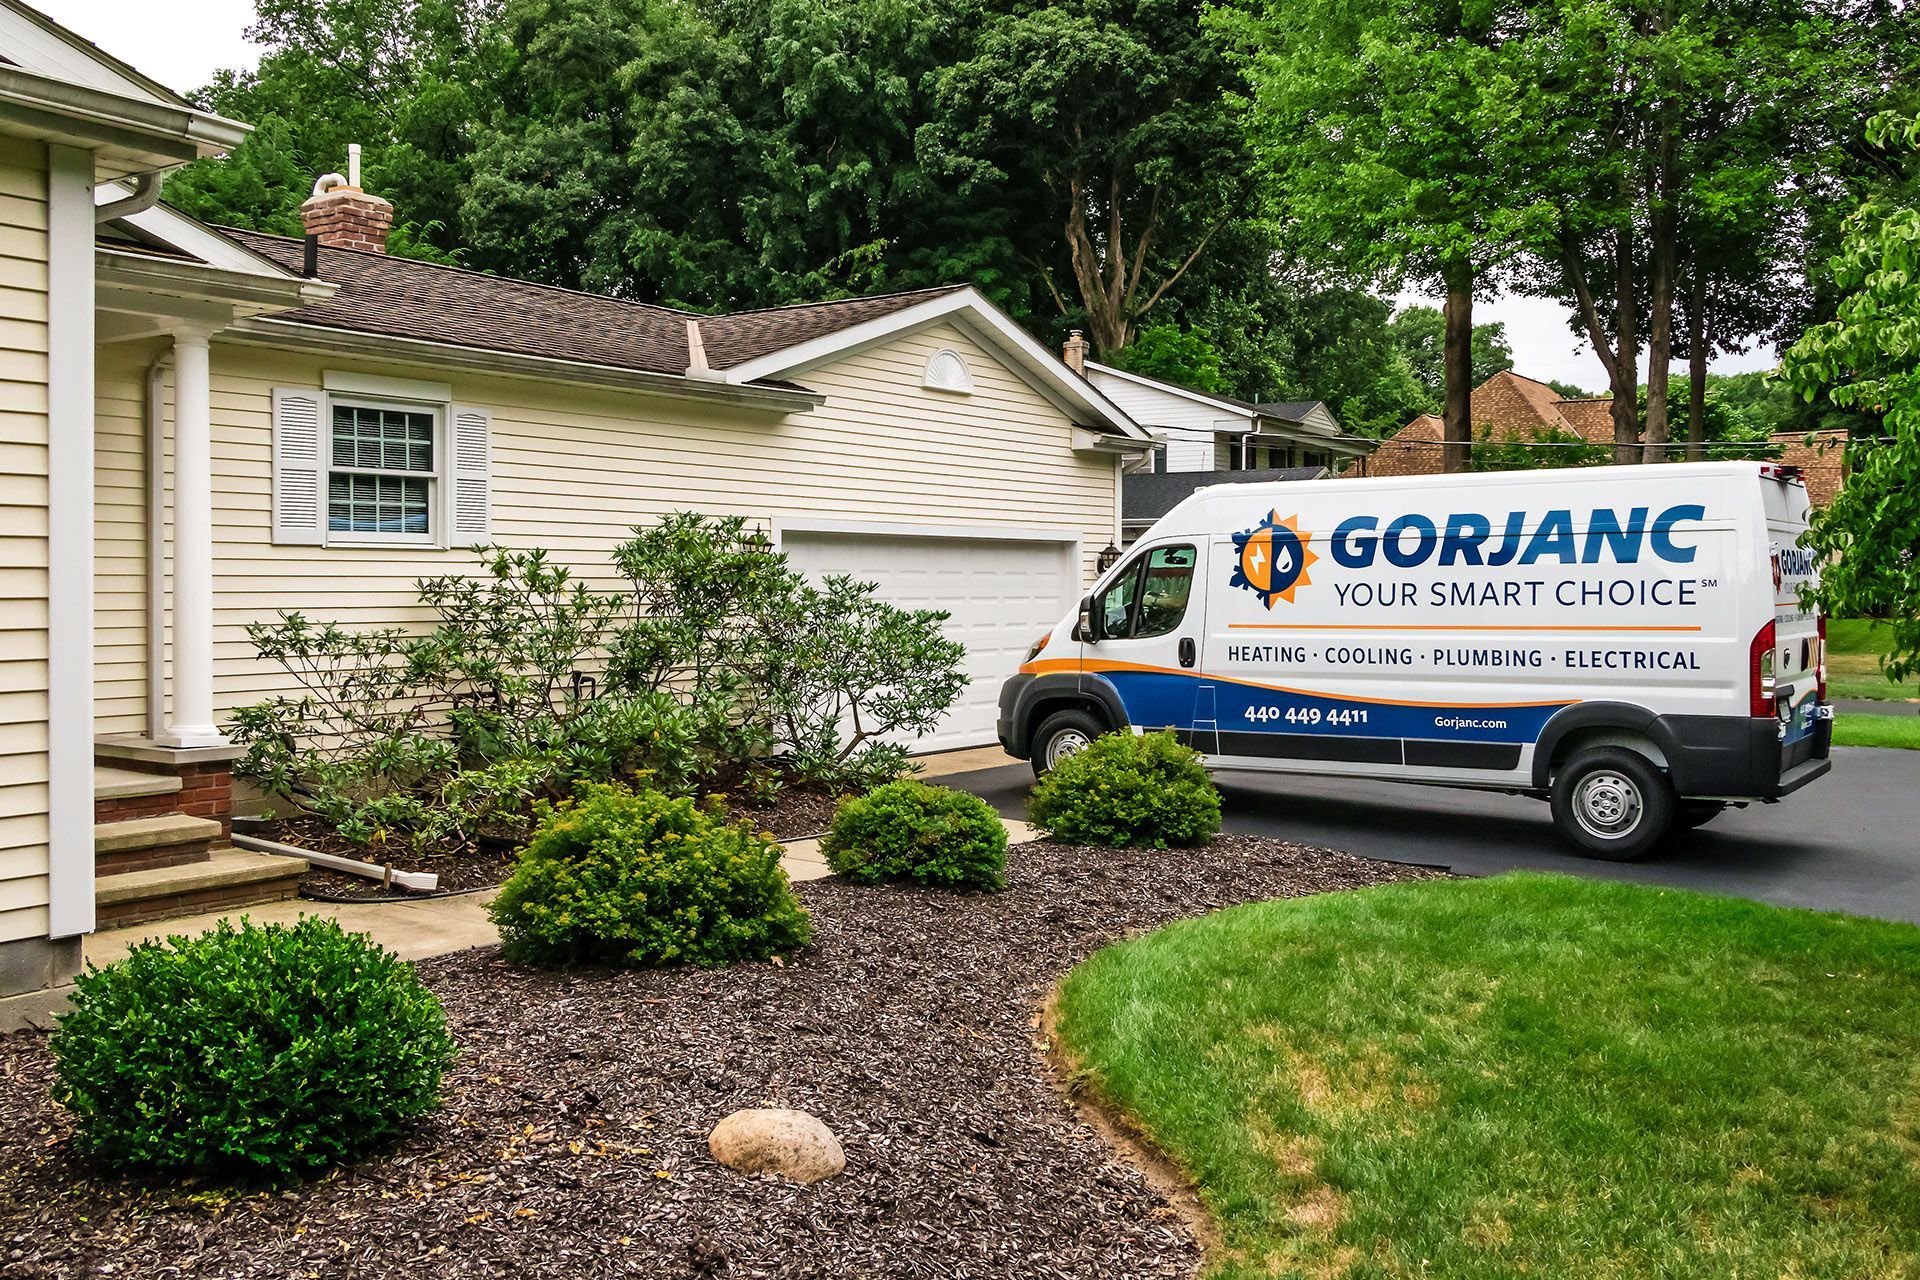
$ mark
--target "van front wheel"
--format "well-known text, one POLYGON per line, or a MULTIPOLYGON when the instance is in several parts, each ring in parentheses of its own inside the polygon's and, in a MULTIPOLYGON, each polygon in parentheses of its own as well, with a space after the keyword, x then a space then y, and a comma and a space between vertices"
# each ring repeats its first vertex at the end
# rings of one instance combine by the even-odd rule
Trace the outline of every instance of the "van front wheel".
POLYGON ((1105 731, 1099 722, 1086 711, 1066 710, 1051 715, 1041 724, 1034 737, 1030 754, 1030 761, 1036 778, 1042 777, 1062 760, 1083 750, 1105 731))
POLYGON ((1561 834, 1587 856, 1612 861, 1630 861, 1645 856, 1665 837, 1675 818, 1675 797, 1666 777, 1645 757, 1622 748, 1604 747, 1579 752, 1556 772, 1550 797, 1554 821, 1561 834))

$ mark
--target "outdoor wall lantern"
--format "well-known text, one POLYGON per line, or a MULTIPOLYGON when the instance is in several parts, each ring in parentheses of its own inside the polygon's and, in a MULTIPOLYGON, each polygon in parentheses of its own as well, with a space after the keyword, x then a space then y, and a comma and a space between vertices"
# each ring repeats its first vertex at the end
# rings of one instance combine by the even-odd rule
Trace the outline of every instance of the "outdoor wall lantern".
POLYGON ((1117 546, 1110 542, 1098 555, 1096 561, 1097 571, 1103 574, 1114 566, 1120 559, 1122 552, 1117 546))

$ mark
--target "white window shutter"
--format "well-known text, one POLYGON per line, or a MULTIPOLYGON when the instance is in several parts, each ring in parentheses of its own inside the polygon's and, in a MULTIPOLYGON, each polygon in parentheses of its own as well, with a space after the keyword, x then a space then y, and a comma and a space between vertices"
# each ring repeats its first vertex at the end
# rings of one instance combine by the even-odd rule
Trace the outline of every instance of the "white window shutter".
POLYGON ((451 545, 469 546, 490 541, 490 425, 488 412, 475 406, 453 405, 451 412, 451 545))
POLYGON ((326 440, 322 427, 323 393, 313 388, 276 388, 273 393, 272 462, 272 543, 280 545, 318 545, 324 541, 326 508, 326 462, 323 456, 326 440))

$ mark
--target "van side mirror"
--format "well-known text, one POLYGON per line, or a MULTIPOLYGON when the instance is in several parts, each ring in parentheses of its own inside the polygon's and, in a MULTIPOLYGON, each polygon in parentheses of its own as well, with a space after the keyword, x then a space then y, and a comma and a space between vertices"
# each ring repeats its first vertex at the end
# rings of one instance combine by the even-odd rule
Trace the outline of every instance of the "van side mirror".
POLYGON ((1093 595, 1088 595, 1081 600, 1079 611, 1079 617, 1074 633, 1074 640, 1082 642, 1097 642, 1103 638, 1103 631, 1093 595))

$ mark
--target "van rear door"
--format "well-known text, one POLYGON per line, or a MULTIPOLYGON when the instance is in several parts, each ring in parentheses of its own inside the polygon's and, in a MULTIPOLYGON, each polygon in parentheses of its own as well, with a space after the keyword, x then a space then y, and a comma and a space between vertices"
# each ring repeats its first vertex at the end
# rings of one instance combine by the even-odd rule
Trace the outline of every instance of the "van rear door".
POLYGON ((1806 485, 1796 470, 1784 467, 1763 466, 1760 477, 1772 575, 1774 636, 1772 650, 1776 710, 1786 726, 1785 741, 1791 746, 1812 738, 1824 684, 1824 628, 1815 606, 1802 603, 1802 591, 1818 583, 1818 566, 1813 553, 1799 545, 1807 527, 1810 506, 1806 485))

